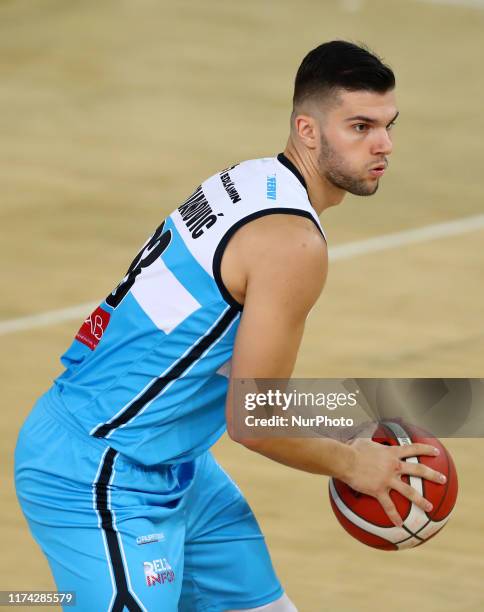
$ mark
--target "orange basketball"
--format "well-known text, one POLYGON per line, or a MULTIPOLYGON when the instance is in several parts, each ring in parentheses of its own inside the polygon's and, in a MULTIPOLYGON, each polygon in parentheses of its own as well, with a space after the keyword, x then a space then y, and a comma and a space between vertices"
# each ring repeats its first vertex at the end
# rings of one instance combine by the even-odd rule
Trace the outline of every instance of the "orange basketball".
POLYGON ((434 505, 432 511, 425 512, 395 490, 390 491, 390 496, 403 520, 403 527, 397 527, 390 521, 379 502, 373 497, 357 492, 341 481, 331 478, 329 484, 329 493, 332 508, 338 520, 347 532, 366 545, 383 550, 400 550, 417 546, 431 538, 443 528, 450 517, 456 501, 458 489, 458 483, 455 465, 448 451, 440 441, 421 429, 397 420, 380 422, 372 438, 377 443, 394 446, 416 443, 430 444, 440 449, 439 456, 421 456, 408 458, 404 461, 419 462, 446 475, 447 481, 443 486, 418 477, 403 475, 402 479, 416 489, 434 505))

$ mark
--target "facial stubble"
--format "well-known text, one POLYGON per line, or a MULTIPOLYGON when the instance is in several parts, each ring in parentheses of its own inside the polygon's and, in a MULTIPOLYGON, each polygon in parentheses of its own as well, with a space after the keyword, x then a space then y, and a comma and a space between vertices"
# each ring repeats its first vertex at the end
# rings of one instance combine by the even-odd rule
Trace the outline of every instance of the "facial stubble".
POLYGON ((333 185, 355 195, 362 196, 368 196, 372 195, 377 191, 379 184, 378 180, 373 184, 361 178, 356 177, 348 170, 344 159, 331 145, 325 136, 321 134, 321 152, 318 161, 321 175, 333 185))

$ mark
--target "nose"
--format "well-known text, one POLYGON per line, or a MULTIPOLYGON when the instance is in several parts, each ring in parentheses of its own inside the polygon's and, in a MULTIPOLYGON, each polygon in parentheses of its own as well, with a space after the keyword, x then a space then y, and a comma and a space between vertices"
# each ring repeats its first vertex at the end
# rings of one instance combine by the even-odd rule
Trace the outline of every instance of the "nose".
POLYGON ((374 141, 372 144, 372 148, 371 153, 376 156, 379 155, 383 155, 387 156, 391 154, 393 147, 393 143, 390 134, 386 128, 382 128, 375 131, 375 136, 374 141))

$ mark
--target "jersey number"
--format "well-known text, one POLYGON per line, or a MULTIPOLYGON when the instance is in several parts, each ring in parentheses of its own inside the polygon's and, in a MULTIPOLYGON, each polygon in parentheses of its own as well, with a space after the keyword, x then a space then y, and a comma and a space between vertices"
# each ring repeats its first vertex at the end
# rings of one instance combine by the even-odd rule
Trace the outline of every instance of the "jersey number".
POLYGON ((165 221, 163 221, 145 246, 140 251, 131 264, 125 276, 119 284, 114 290, 105 300, 108 305, 115 309, 120 304, 135 282, 137 276, 141 273, 142 269, 148 267, 158 259, 170 244, 172 237, 171 229, 163 232, 165 221))

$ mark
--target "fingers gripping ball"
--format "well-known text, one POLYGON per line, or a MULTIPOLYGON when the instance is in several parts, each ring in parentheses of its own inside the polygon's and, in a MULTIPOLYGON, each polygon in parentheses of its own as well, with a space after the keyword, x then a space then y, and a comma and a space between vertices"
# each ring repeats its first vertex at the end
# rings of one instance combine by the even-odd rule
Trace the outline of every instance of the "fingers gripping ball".
POLYGON ((416 476, 402 475, 402 480, 413 487, 425 498, 433 504, 433 510, 425 512, 397 491, 393 490, 389 493, 403 521, 402 527, 395 527, 376 498, 357 492, 342 481, 332 478, 329 483, 329 495, 332 508, 338 520, 347 532, 366 545, 383 550, 400 550, 415 547, 427 541, 439 532, 446 524, 455 505, 458 489, 457 475, 454 463, 449 453, 439 440, 415 426, 395 421, 385 421, 380 423, 373 436, 373 441, 390 446, 400 446, 416 443, 429 444, 439 449, 440 453, 436 456, 423 455, 408 458, 404 461, 423 464, 445 475, 447 479, 445 484, 438 484, 416 476))

